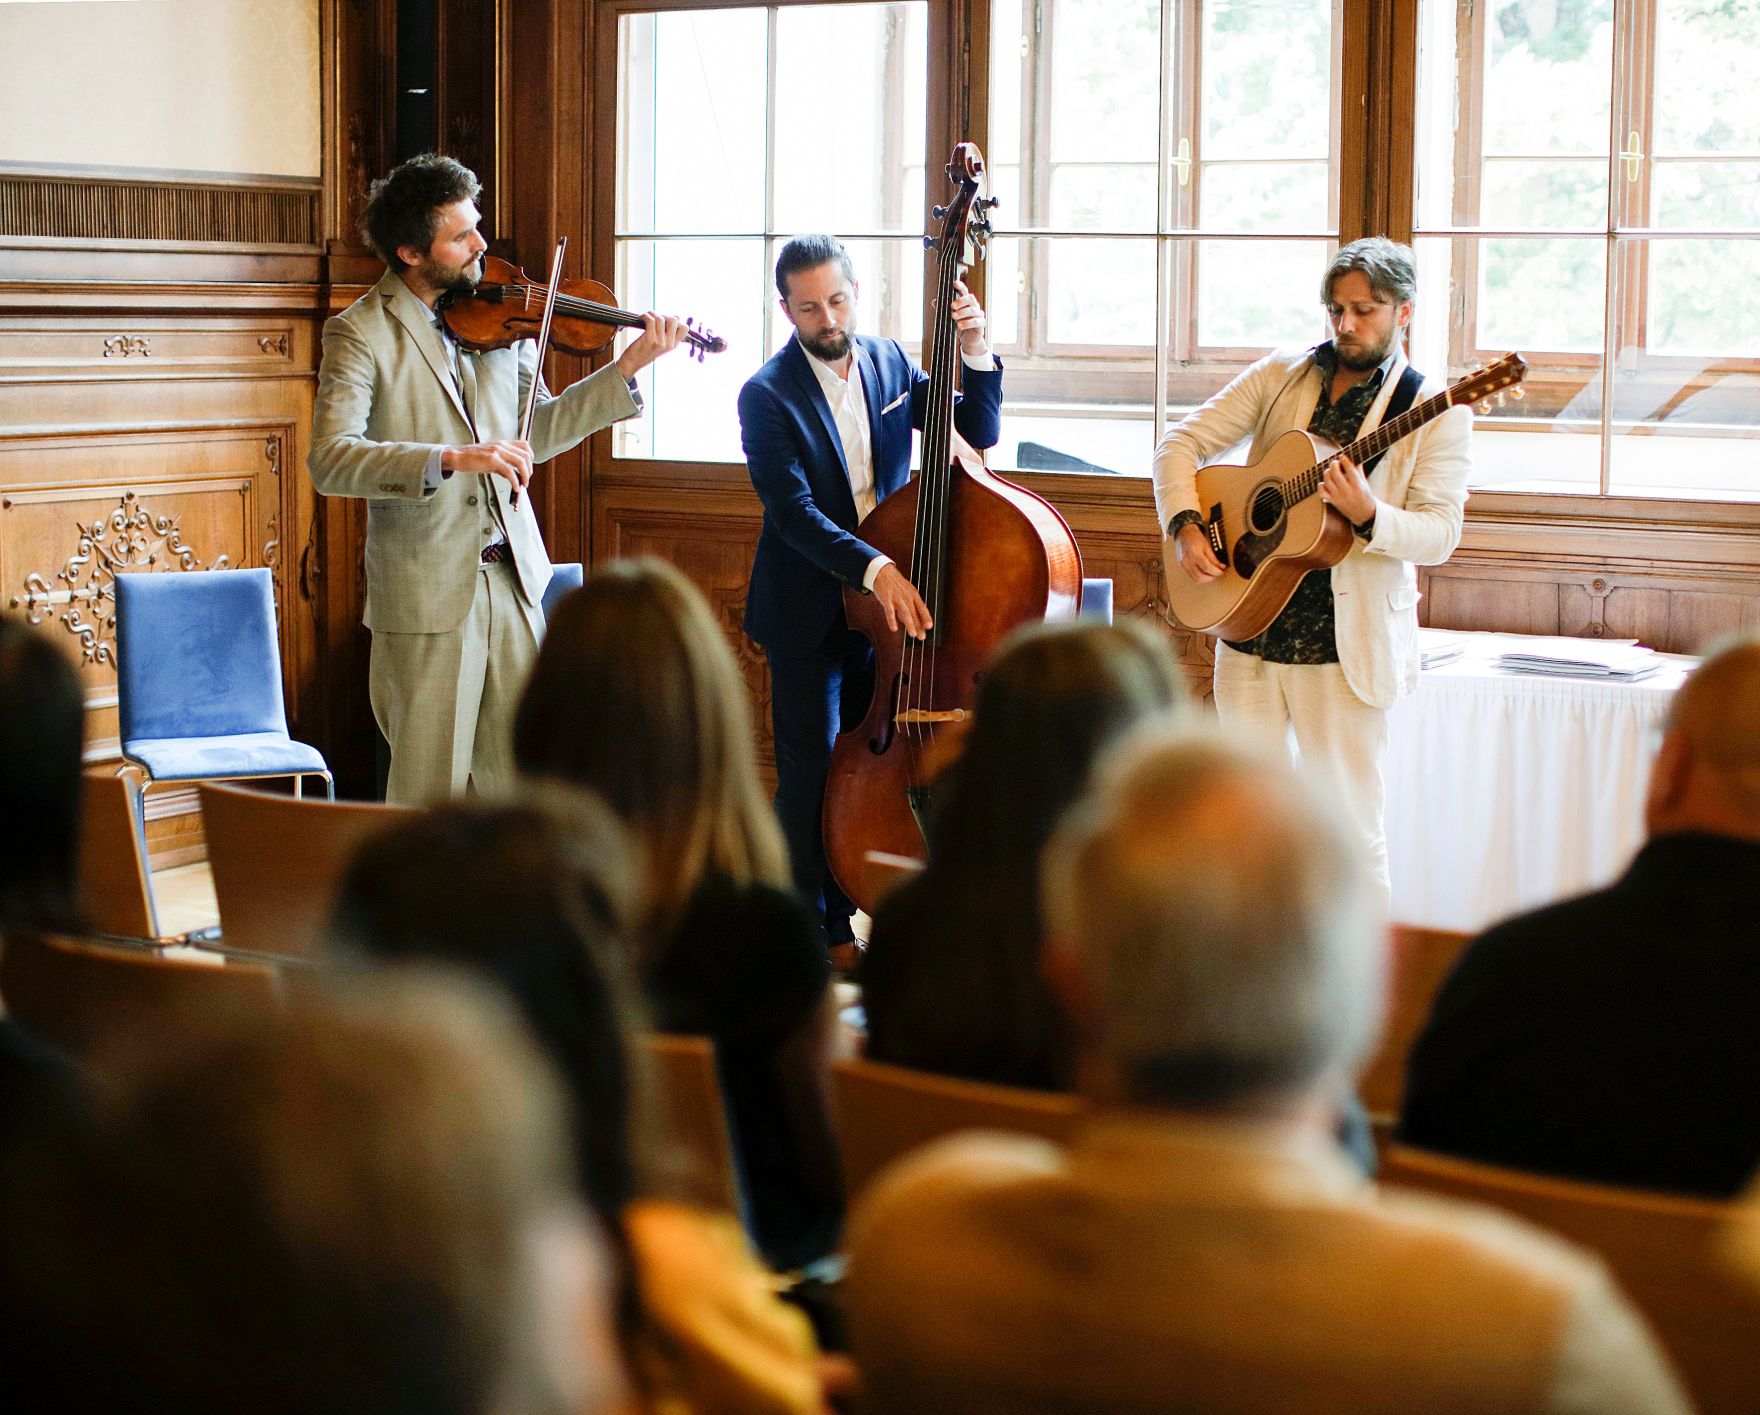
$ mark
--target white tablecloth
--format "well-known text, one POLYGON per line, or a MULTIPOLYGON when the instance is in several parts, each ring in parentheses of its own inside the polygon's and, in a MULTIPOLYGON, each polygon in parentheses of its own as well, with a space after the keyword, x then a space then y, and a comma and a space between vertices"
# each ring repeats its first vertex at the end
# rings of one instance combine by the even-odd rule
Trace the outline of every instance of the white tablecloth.
POLYGON ((1657 728, 1692 661, 1670 658, 1656 675, 1633 682, 1610 682, 1508 673, 1491 666, 1495 653, 1522 643, 1522 636, 1456 635, 1468 647, 1464 658, 1423 673, 1418 692, 1399 703, 1391 714, 1386 813, 1394 921, 1470 933, 1513 913, 1610 882, 1627 865, 1643 837, 1642 808, 1657 728))

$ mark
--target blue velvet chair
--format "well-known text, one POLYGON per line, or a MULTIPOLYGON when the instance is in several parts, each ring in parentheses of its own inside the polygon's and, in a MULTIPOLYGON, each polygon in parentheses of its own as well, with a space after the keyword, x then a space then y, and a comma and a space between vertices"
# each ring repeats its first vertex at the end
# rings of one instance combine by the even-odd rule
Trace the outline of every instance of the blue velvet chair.
POLYGON ((569 592, 582 586, 584 578, 584 566, 577 562, 552 564, 552 576, 542 598, 542 609, 547 623, 553 615, 558 604, 569 592))
POLYGON ((288 736, 270 570, 258 569, 123 574, 116 579, 116 640, 121 748, 124 759, 143 774, 143 792, 158 783, 292 776, 297 796, 307 775, 322 778, 327 796, 335 795, 331 775, 319 751, 288 736))
POLYGON ((1100 619, 1111 624, 1113 617, 1113 581, 1109 578, 1084 578, 1082 582, 1083 593, 1080 616, 1100 619))

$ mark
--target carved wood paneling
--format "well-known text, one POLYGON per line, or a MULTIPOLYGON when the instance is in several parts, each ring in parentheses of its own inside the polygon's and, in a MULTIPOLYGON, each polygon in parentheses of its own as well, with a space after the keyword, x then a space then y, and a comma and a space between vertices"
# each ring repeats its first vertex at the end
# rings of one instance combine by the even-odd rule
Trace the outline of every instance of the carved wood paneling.
POLYGON ((128 314, 105 320, 69 318, 0 319, 0 379, 36 379, 176 377, 222 374, 227 377, 289 377, 310 364, 310 321, 276 320, 223 321, 173 320, 128 314))
POLYGON ((74 241, 112 241, 119 240, 309 246, 319 241, 319 184, 296 179, 219 182, 141 179, 0 171, 0 230, 10 235, 74 241))

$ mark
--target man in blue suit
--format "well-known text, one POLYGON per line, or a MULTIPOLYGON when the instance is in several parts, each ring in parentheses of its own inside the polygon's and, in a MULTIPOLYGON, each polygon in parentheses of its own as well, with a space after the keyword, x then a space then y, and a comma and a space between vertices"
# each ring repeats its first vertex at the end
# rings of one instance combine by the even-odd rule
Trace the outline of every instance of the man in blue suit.
MULTIPOLYGON (((878 597, 889 625, 921 638, 931 626, 927 607, 902 570, 856 534, 862 518, 909 479, 912 432, 925 420, 928 377, 893 340, 855 334, 859 290, 847 252, 834 236, 809 234, 786 243, 774 272, 782 308, 796 335, 745 384, 738 399, 743 448, 765 514, 748 590, 744 630, 765 649, 771 677, 773 731, 778 782, 776 809, 788 841, 796 887, 819 912, 834 963, 854 962, 853 906, 826 871, 822 838, 822 803, 833 740, 866 709, 875 681, 871 647, 846 625, 841 596, 846 585, 878 597)), ((985 315, 974 297, 959 283, 952 311, 961 346, 964 392, 955 410, 955 429, 974 448, 990 447, 1000 439, 1001 364, 987 348, 985 315)))

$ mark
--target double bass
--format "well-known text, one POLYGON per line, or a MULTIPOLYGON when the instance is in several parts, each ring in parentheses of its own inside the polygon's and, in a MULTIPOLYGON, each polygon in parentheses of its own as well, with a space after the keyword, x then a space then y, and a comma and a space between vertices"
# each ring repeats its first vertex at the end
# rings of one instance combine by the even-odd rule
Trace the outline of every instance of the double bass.
POLYGON ((1066 521, 1046 500, 991 473, 954 430, 955 371, 960 365, 958 334, 951 312, 969 238, 980 256, 991 227, 985 213, 997 200, 977 196, 985 164, 975 144, 957 144, 946 170, 957 191, 947 205, 933 210, 942 230, 926 239, 939 264, 934 326, 924 348, 930 378, 921 441, 921 473, 870 512, 857 529, 859 537, 905 570, 929 609, 933 627, 922 641, 888 628, 878 599, 851 589, 843 591, 847 622, 874 645, 876 667, 874 695, 860 725, 836 739, 828 775, 823 818, 826 859, 839 885, 860 908, 870 912, 897 873, 878 856, 923 858, 938 733, 963 727, 971 714, 980 667, 993 648, 1015 628, 1030 621, 1071 619, 1080 607, 1082 569, 1079 551, 1066 521))

